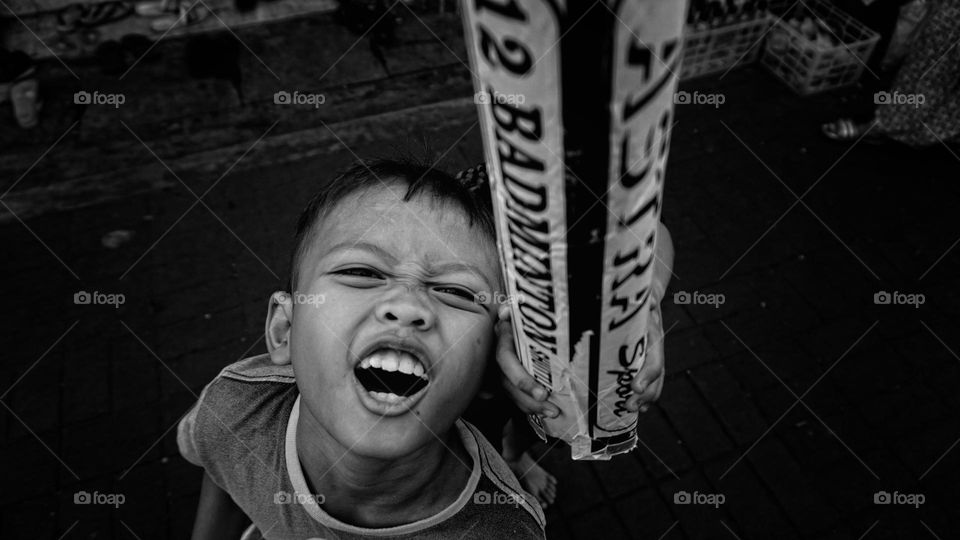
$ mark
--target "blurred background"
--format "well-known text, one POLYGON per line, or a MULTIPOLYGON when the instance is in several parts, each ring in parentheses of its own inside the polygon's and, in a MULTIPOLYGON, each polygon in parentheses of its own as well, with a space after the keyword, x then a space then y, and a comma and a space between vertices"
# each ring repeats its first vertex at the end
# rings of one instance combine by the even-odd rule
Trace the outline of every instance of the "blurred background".
MULTIPOLYGON (((0 374, 0 431, 5 469, 0 497, 0 538, 186 538, 193 522, 202 472, 178 456, 174 427, 205 385, 228 363, 265 350, 261 332, 269 293, 282 287, 295 216, 318 186, 356 158, 414 153, 453 173, 483 160, 478 117, 457 4, 451 0, 251 0, 143 1, 1 0, 0 8, 0 253, 6 325, 0 374)), ((661 401, 640 419, 638 450, 605 463, 572 462, 563 444, 539 444, 535 455, 559 480, 559 502, 548 510, 548 538, 951 538, 960 536, 960 464, 958 295, 960 172, 957 102, 960 62, 957 2, 908 1, 776 2, 695 0, 691 5, 662 212, 676 247, 675 275, 664 306, 667 376, 661 401)))

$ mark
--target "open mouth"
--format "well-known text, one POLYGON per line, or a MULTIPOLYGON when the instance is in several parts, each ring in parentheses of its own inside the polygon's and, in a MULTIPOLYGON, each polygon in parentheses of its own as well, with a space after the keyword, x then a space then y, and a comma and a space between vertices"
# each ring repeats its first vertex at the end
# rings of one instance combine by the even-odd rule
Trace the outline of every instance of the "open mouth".
POLYGON ((395 403, 421 392, 429 383, 426 367, 417 357, 407 352, 394 349, 385 348, 377 350, 361 360, 354 370, 355 375, 360 385, 376 399, 390 403, 395 403))

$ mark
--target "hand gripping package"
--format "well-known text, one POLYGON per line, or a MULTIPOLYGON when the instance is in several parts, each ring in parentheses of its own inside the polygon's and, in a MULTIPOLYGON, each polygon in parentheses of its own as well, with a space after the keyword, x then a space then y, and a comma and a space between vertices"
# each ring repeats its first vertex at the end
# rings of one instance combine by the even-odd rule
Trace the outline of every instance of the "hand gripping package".
POLYGON ((682 25, 687 4, 684 0, 488 0, 465 0, 461 3, 496 217, 498 244, 512 304, 512 317, 518 352, 524 367, 550 391, 550 400, 562 409, 559 418, 531 418, 539 434, 561 438, 571 445, 573 459, 606 459, 636 447, 637 414, 626 409, 633 379, 643 363, 647 349, 647 322, 652 308, 651 285, 675 91, 682 53, 682 25))

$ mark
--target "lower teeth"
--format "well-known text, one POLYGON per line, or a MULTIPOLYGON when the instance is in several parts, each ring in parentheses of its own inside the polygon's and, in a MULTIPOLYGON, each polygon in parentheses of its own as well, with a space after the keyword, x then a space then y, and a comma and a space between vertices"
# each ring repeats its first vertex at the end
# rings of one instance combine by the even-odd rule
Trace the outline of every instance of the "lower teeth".
POLYGON ((369 392, 374 398, 381 401, 385 401, 391 403, 395 403, 399 402, 403 398, 393 393, 381 392, 369 392))

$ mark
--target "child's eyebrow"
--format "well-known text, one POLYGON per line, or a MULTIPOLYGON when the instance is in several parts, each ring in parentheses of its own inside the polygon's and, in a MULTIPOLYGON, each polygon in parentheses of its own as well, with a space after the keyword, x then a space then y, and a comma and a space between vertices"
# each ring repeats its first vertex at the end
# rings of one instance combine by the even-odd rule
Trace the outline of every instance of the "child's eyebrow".
POLYGON ((349 241, 339 243, 330 248, 326 255, 327 256, 339 251, 348 251, 352 249, 358 249, 368 251, 392 263, 398 262, 394 256, 382 248, 374 244, 367 242, 350 242, 349 241))
MULTIPOLYGON (((426 271, 431 277, 447 273, 454 273, 461 272, 470 274, 481 280, 488 289, 492 288, 490 283, 480 270, 476 266, 462 262, 448 262, 437 265, 428 264, 426 271)), ((372 243, 362 242, 342 242, 337 244, 330 248, 325 257, 336 253, 340 251, 348 251, 353 249, 357 249, 369 252, 383 259, 392 264, 395 264, 399 262, 397 258, 382 248, 372 243)))

